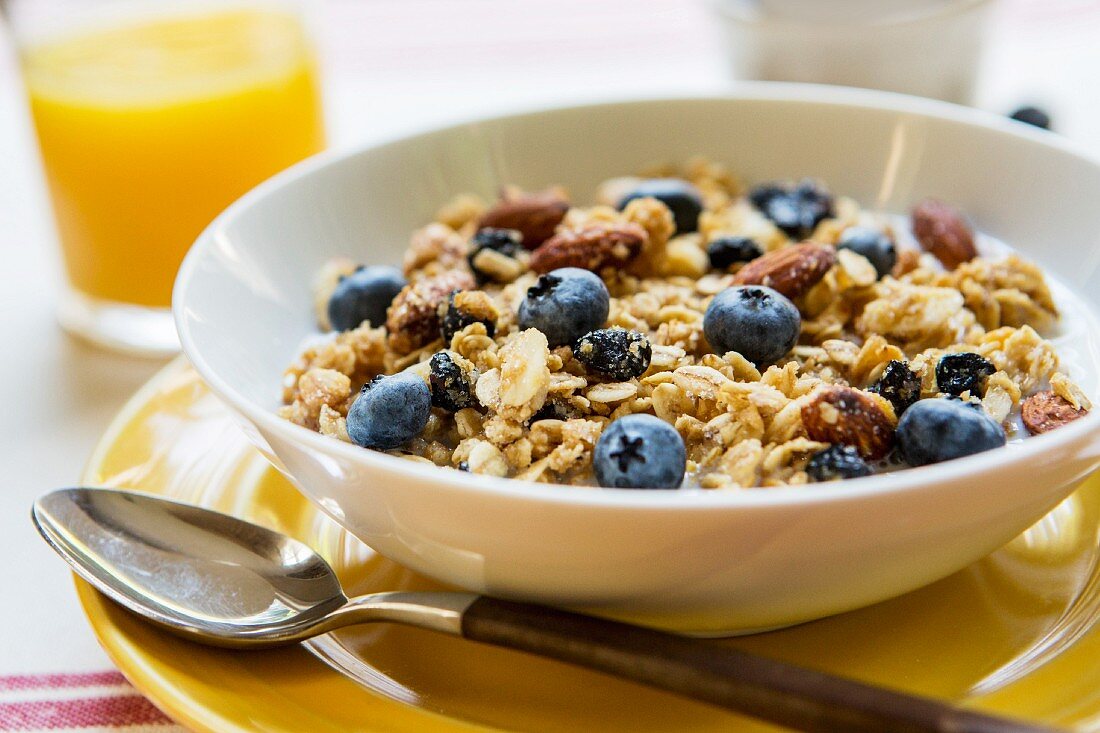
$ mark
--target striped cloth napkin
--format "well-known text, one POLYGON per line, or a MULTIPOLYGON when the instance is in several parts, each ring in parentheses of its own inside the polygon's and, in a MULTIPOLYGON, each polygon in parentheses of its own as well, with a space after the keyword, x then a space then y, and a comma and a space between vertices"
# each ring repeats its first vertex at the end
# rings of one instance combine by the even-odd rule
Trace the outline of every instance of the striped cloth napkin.
POLYGON ((0 731, 54 731, 58 733, 69 731, 124 731, 128 733, 185 733, 185 729, 175 724, 129 684, 119 671, 0 676, 0 731))

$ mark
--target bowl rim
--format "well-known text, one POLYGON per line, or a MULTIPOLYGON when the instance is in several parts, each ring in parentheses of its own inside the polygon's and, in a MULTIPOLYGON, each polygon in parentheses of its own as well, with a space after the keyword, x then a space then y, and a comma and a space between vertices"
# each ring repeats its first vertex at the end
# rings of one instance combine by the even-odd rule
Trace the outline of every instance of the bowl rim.
POLYGON ((445 485, 458 491, 514 500, 570 505, 645 510, 707 511, 716 509, 842 502, 930 489, 931 484, 954 482, 991 471, 1025 466, 1044 454, 1086 445, 1090 434, 1100 428, 1098 410, 1049 433, 1032 436, 1010 446, 932 465, 822 484, 790 485, 748 490, 719 490, 695 489, 645 490, 561 485, 473 474, 428 465, 332 439, 291 422, 241 394, 206 362, 191 333, 186 296, 200 261, 217 240, 220 231, 260 199, 295 180, 367 151, 418 137, 459 129, 473 124, 520 120, 550 113, 647 106, 661 103, 772 102, 863 109, 910 114, 1008 135, 1066 154, 1100 169, 1100 159, 1061 136, 989 112, 941 101, 888 92, 826 85, 779 82, 737 82, 723 92, 639 95, 633 94, 597 101, 587 100, 519 107, 513 111, 472 116, 458 121, 437 122, 351 146, 322 151, 265 180, 231 204, 206 227, 189 250, 177 274, 173 294, 173 314, 184 354, 211 389, 226 403, 260 428, 322 455, 331 453, 365 467, 402 473, 412 479, 445 485))

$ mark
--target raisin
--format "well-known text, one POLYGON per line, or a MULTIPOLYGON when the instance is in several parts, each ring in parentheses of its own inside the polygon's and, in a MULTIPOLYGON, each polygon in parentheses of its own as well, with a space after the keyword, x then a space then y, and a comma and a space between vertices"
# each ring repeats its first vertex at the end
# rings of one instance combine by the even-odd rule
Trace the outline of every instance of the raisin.
POLYGON ((548 399, 535 415, 530 419, 529 424, 532 424, 541 420, 559 420, 563 421, 567 420, 580 418, 584 416, 576 407, 569 403, 560 400, 548 399))
POLYGON ((866 463, 855 448, 851 446, 836 444, 814 454, 807 465, 806 470, 810 477, 819 482, 859 477, 871 475, 873 471, 866 463))
POLYGON ((868 391, 879 394, 886 399, 893 405, 896 417, 900 417, 905 410, 920 399, 922 382, 920 376, 909 367, 905 362, 897 360, 890 360, 879 379, 869 387, 868 391))
POLYGON ((718 270, 725 270, 734 264, 749 261, 761 256, 763 252, 761 247, 750 237, 730 236, 712 240, 707 247, 707 253, 711 267, 718 270))
POLYGON ((803 239, 809 236, 821 220, 833 216, 833 198, 812 180, 805 180, 793 187, 775 184, 766 184, 753 189, 749 195, 750 201, 781 230, 791 238, 803 239))
POLYGON ((475 380, 468 370, 459 365, 448 352, 442 351, 432 355, 430 362, 430 373, 431 401, 433 406, 452 412, 469 407, 474 407, 477 403, 473 390, 475 380))
POLYGON ((477 255, 483 250, 489 249, 508 257, 514 257, 522 248, 522 234, 516 230, 485 227, 477 231, 472 239, 467 259, 470 268, 479 283, 484 283, 494 280, 492 273, 481 271, 476 264, 477 255))
POLYGON ((652 355, 652 349, 648 338, 641 333, 620 328, 593 330, 579 338, 573 349, 574 357, 590 369, 610 378, 622 381, 641 376, 649 367, 652 355))
POLYGON ((978 354, 967 352, 945 354, 936 365, 936 377, 939 391, 958 396, 969 391, 972 396, 980 396, 985 379, 996 372, 995 366, 988 360, 978 354))
POLYGON ((481 323, 485 325, 486 333, 490 338, 494 337, 496 329, 496 320, 499 314, 490 297, 482 291, 453 291, 439 307, 438 312, 444 345, 449 345, 454 335, 473 323, 481 323))

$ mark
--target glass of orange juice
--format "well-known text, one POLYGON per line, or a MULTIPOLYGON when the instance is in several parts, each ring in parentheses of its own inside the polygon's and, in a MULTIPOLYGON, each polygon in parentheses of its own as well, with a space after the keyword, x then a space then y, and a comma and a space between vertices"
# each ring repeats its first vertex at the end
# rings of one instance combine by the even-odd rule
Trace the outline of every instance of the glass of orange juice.
POLYGON ((315 58, 297 5, 288 2, 146 0, 8 0, 5 6, 13 27, 69 283, 58 306, 59 321, 71 333, 108 347, 142 354, 167 354, 179 349, 169 310, 173 280, 185 252, 204 227, 228 204, 265 178, 322 148, 324 137, 315 58))

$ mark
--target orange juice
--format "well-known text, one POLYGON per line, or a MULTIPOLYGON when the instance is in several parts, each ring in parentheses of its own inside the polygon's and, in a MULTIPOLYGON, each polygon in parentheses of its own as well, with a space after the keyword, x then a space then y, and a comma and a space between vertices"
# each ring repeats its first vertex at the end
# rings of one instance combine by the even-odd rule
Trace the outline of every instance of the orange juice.
POLYGON ((298 18, 280 13, 244 9, 191 16, 155 18, 35 45, 23 50, 24 72, 70 281, 77 291, 94 298, 155 307, 169 306, 173 277, 189 245, 216 214, 256 183, 323 147, 323 135, 315 62, 298 18))

